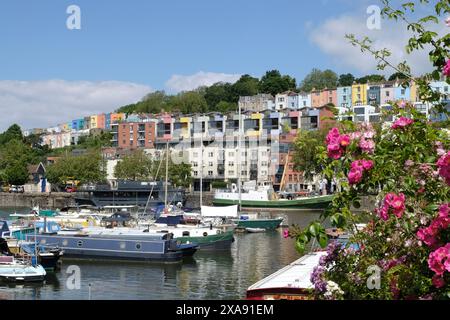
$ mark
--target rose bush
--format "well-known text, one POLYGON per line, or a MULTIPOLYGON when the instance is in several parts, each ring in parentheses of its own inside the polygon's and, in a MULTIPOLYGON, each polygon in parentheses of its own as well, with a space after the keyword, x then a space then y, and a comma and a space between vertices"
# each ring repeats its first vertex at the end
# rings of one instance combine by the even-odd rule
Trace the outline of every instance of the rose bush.
MULTIPOLYGON (((340 182, 340 192, 334 196, 332 204, 322 215, 320 221, 314 221, 305 230, 293 225, 286 235, 296 239, 297 251, 304 252, 308 243, 315 238, 323 248, 329 242, 323 225, 326 220, 335 227, 347 230, 351 236, 346 244, 329 243, 326 256, 322 258, 311 277, 317 299, 450 299, 450 134, 448 122, 430 123, 427 116, 417 110, 413 104, 402 100, 394 102, 383 113, 380 126, 375 128, 368 124, 357 124, 347 121, 338 122, 326 137, 327 150, 316 149, 320 154, 324 176, 340 182), (361 206, 362 197, 375 198, 375 208, 355 211, 361 206), (360 223, 365 223, 365 227, 361 230, 360 223)), ((382 0, 384 7, 381 13, 387 18, 403 21, 414 34, 407 44, 407 52, 423 50, 425 45, 430 46, 429 56, 435 70, 419 78, 413 78, 405 62, 395 66, 387 60, 391 54, 387 49, 375 50, 369 38, 359 41, 352 35, 347 36, 353 45, 360 47, 363 52, 370 52, 378 60, 378 70, 388 66, 405 75, 404 87, 415 85, 421 101, 433 106, 433 110, 449 116, 442 93, 430 87, 430 81, 444 79, 450 85, 450 35, 439 37, 438 33, 426 30, 429 22, 449 24, 449 19, 445 19, 450 12, 450 4, 446 1, 435 1, 434 8, 437 16, 427 16, 412 23, 406 13, 414 11, 416 5, 413 1, 405 3, 398 8, 393 8, 389 0, 382 0)))

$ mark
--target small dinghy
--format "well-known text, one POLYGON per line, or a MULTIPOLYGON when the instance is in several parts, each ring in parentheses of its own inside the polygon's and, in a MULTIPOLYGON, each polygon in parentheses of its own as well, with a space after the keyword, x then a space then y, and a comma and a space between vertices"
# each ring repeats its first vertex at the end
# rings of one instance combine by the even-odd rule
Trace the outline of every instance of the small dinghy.
POLYGON ((250 233, 261 233, 266 232, 266 229, 264 228, 246 228, 245 230, 250 233))
POLYGON ((41 265, 34 264, 23 261, 17 260, 12 256, 0 256, 0 278, 7 281, 20 282, 26 282, 43 281, 46 274, 46 272, 41 265))

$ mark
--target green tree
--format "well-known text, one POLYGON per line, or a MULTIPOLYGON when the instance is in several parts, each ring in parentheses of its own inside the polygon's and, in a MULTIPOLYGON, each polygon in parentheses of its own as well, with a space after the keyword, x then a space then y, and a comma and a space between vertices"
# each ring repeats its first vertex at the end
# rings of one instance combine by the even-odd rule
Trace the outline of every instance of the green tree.
POLYGON ((367 75, 363 77, 356 79, 356 83, 361 84, 373 83, 384 82, 386 81, 385 76, 381 75, 373 74, 371 75, 367 75))
POLYGON ((145 181, 151 179, 152 167, 152 162, 148 155, 147 155, 141 150, 136 150, 136 151, 120 160, 117 164, 114 171, 115 177, 122 180, 145 181))
POLYGON ((75 156, 68 154, 64 156, 55 163, 47 168, 47 178, 51 183, 59 185, 64 185, 65 181, 71 179, 77 180, 81 183, 96 183, 105 181, 106 177, 105 162, 102 158, 100 152, 93 150, 91 150, 84 155, 80 156, 75 156))
POLYGON ((112 133, 108 131, 97 134, 92 134, 88 136, 81 136, 78 141, 78 147, 89 149, 91 148, 95 148, 108 147, 112 146, 112 133))
POLYGON ((407 77, 404 73, 400 72, 396 72, 394 73, 390 76, 388 80, 390 81, 394 81, 398 79, 401 80, 407 79, 407 77))
POLYGON ((23 139, 22 131, 19 125, 15 124, 14 124, 10 126, 4 133, 0 134, 0 145, 2 145, 12 140, 18 140, 22 141, 23 139))
POLYGON ((283 75, 277 70, 273 70, 271 71, 267 71, 265 75, 261 79, 259 83, 259 92, 264 93, 269 93, 273 95, 284 92, 290 90, 296 90, 296 82, 295 78, 293 78, 287 75, 283 75))
POLYGON ((237 110, 238 106, 237 104, 232 102, 220 101, 216 106, 215 110, 213 111, 217 111, 223 113, 224 113, 237 110))
POLYGON ((350 73, 346 73, 348 74, 341 74, 338 81, 338 86, 352 86, 354 81, 355 81, 355 77, 350 73))
POLYGON ((324 88, 332 89, 336 88, 338 81, 338 77, 336 73, 329 69, 322 71, 319 69, 313 69, 304 79, 301 83, 300 90, 304 92, 310 92, 314 89, 321 90, 326 89, 324 88))
POLYGON ((7 182, 12 185, 21 185, 25 184, 28 180, 29 176, 27 167, 26 163, 19 161, 13 161, 12 163, 8 164, 9 165, 5 168, 4 173, 5 174, 7 178, 7 182))
POLYGON ((231 85, 232 84, 219 82, 209 87, 205 88, 205 92, 204 99, 206 100, 209 111, 219 111, 217 106, 221 101, 227 102, 231 102, 232 98, 231 85))
POLYGON ((258 94, 259 79, 257 78, 251 77, 250 75, 246 74, 241 77, 237 82, 232 85, 233 101, 230 102, 235 102, 237 103, 240 96, 253 96, 257 94, 258 94))
POLYGON ((304 173, 304 177, 308 180, 312 180, 315 174, 321 174, 322 170, 322 167, 319 156, 325 148, 325 144, 326 130, 300 130, 294 144, 294 163, 296 170, 304 173))
POLYGON ((171 103, 173 107, 170 109, 179 111, 184 114, 197 113, 202 113, 207 112, 208 106, 204 96, 200 93, 195 91, 184 92, 180 93, 175 97, 171 103))

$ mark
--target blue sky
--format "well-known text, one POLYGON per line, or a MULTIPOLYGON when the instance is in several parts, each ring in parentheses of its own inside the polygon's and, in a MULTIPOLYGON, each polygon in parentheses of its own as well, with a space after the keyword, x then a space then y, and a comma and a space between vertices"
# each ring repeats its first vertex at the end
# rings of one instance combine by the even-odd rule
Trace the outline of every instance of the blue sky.
POLYGON ((238 74, 249 73, 258 77, 269 69, 279 69, 300 79, 313 67, 330 68, 342 71, 347 69, 333 64, 308 37, 308 24, 359 9, 363 16, 365 7, 359 5, 359 1, 305 1, 283 0, 279 1, 235 0, 228 1, 194 0, 145 1, 141 0, 88 1, 82 0, 61 1, 51 0, 29 1, 2 1, 0 13, 0 37, 2 44, 0 67, 2 78, 12 80, 37 80, 48 79, 83 80, 113 80, 128 81, 146 84, 154 88, 164 88, 165 82, 174 74, 193 74, 199 71, 238 74), (65 25, 67 17, 66 8, 71 4, 77 4, 81 9, 82 29, 69 31, 65 25))
MULTIPOLYGON (((367 30, 367 7, 372 4, 379 4, 379 0, 317 0, 313 1, 287 0, 171 0, 158 1, 130 0, 70 0, 8 1, 2 0, 0 6, 0 111, 8 111, 8 116, 0 120, 0 131, 15 122, 26 128, 51 126, 87 115, 114 110, 120 106, 138 101, 148 92, 161 89, 174 93, 221 81, 234 82, 242 73, 260 77, 268 70, 277 69, 296 78, 299 83, 312 68, 331 69, 339 73, 351 72, 357 76, 376 72, 374 61, 370 56, 363 56, 344 39, 345 34, 369 35, 380 45, 393 48, 393 61, 398 62, 405 60, 404 43, 406 32, 391 23, 384 23, 381 30, 367 30), (81 30, 67 30, 66 25, 68 5, 78 5, 81 10, 81 30)), ((413 56, 411 61, 422 73, 427 64, 425 55, 413 56)))

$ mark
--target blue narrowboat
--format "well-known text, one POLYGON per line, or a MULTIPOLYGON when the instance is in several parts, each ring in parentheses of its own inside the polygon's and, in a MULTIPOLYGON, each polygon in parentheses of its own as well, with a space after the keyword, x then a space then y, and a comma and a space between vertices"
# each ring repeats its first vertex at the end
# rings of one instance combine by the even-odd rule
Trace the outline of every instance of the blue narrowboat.
MULTIPOLYGON (((181 262, 184 257, 193 255, 197 249, 197 244, 178 244, 173 238, 172 234, 157 234, 152 237, 144 239, 117 236, 70 234, 72 235, 54 234, 40 234, 36 236, 36 240, 39 245, 57 247, 64 249, 64 256, 68 258, 79 259, 102 260, 121 260, 151 262, 174 263, 181 262)), ((34 241, 34 235, 28 235, 28 241, 34 241)))

